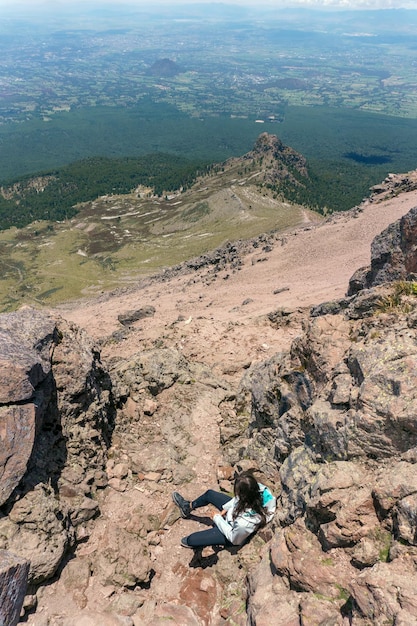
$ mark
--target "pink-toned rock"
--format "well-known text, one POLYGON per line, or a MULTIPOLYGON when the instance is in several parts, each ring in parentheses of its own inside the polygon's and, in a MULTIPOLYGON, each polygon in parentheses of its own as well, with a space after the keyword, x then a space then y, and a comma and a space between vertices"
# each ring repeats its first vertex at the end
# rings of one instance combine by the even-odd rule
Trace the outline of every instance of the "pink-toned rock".
POLYGON ((31 455, 34 442, 36 427, 36 412, 34 403, 21 405, 0 407, 0 505, 6 501, 26 471, 28 461, 31 455))
POLYGON ((391 623, 397 623, 396 616, 402 614, 402 619, 408 614, 408 625, 417 620, 417 597, 415 591, 417 587, 417 577, 414 560, 405 558, 399 558, 390 563, 378 563, 373 567, 358 574, 349 584, 349 589, 359 609, 361 614, 376 624, 391 623))
POLYGON ((223 480, 219 481, 219 486, 221 490, 222 491, 228 493, 233 493, 233 484, 231 481, 227 480, 223 480))
POLYGON ((29 568, 29 562, 22 559, 7 551, 1 550, 0 553, 0 624, 7 626, 15 626, 18 622, 25 595, 29 568))
POLYGON ((416 464, 401 461, 394 463, 385 469, 378 477, 375 485, 373 489, 373 496, 377 504, 379 509, 384 516, 388 514, 398 501, 417 491, 417 479, 416 464))
POLYGON ((298 594, 292 594, 281 578, 272 574, 270 564, 265 557, 256 569, 251 571, 249 575, 248 622, 254 626, 270 626, 273 624, 278 624, 288 626, 299 626, 300 622, 299 617, 299 601, 298 594))
POLYGON ((271 562, 278 575, 283 576, 296 588, 303 591, 318 593, 332 599, 336 603, 341 600, 340 593, 341 588, 346 589, 349 581, 356 571, 351 565, 349 555, 340 549, 330 550, 324 553, 317 537, 307 529, 303 521, 299 519, 293 525, 282 530, 277 534, 271 545, 271 562))
POLYGON ((161 476, 162 476, 160 472, 149 472, 144 475, 144 480, 146 480, 154 482, 158 482, 161 478, 161 476))
POLYGON ((53 340, 55 329, 55 321, 51 317, 28 307, 18 311, 2 315, 0 334, 0 404, 8 404, 26 401, 33 397, 34 390, 46 377, 50 371, 50 350, 53 340))
POLYGON ((312 594, 308 594, 300 599, 300 624, 319 624, 328 624, 332 626, 347 626, 347 625, 339 609, 327 600, 318 598, 312 594))
POLYGON ((153 607, 149 611, 148 607, 139 610, 136 614, 132 616, 134 626, 159 626, 164 623, 176 625, 193 626, 203 626, 203 622, 199 619, 192 609, 185 605, 170 603, 168 602, 163 604, 159 604, 153 607))
POLYGON ((108 486, 115 490, 116 491, 120 492, 124 492, 126 489, 126 485, 125 481, 124 481, 119 478, 111 478, 108 482, 108 486))
POLYGON ((355 489, 345 493, 346 499, 337 514, 335 520, 321 525, 319 533, 319 537, 325 549, 351 545, 356 543, 375 529, 379 527, 379 521, 376 515, 370 491, 366 488, 364 489, 355 489))
POLYGON ((139 404, 136 402, 129 396, 124 406, 124 411, 129 418, 133 420, 134 420, 138 419, 140 415, 140 411, 139 404))
POLYGON ((185 605, 192 609, 195 614, 201 619, 202 623, 210 623, 214 608, 217 602, 217 585, 214 577, 204 572, 206 570, 195 569, 186 572, 185 576, 180 589, 179 598, 185 605))
POLYGON ((87 612, 83 612, 78 615, 63 618, 62 626, 133 626, 133 622, 130 617, 120 616, 112 614, 100 612, 87 612))
POLYGON ((30 399, 33 395, 34 391, 34 387, 31 382, 29 376, 30 363, 23 364, 17 363, 5 358, 0 358, 0 402, 6 404, 30 399))
POLYGON ((155 413, 158 408, 158 403, 154 400, 148 398, 144 400, 143 407, 143 411, 145 415, 151 416, 155 413))
POLYGON ((109 473, 110 477, 113 478, 123 479, 124 478, 128 475, 129 467, 127 463, 117 463, 109 473))
POLYGON ((219 481, 223 480, 227 480, 229 481, 233 478, 234 474, 234 470, 232 466, 228 465, 229 466, 222 466, 218 467, 217 472, 217 477, 219 481))

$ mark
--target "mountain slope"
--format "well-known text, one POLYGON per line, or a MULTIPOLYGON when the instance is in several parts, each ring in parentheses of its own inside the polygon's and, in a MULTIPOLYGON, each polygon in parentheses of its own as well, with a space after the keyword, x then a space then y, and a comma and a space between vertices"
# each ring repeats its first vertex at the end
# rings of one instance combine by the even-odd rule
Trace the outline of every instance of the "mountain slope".
MULTIPOLYGON (((318 622, 369 624, 376 613, 382 619, 398 614, 408 625, 416 615, 413 601, 403 605, 402 597, 412 598, 415 585, 415 373, 416 295, 404 301, 405 308, 390 308, 392 285, 355 298, 346 314, 326 314, 330 307, 322 306, 318 315, 310 316, 309 305, 343 296, 352 271, 369 262, 370 239, 417 202, 416 189, 391 198, 389 189, 379 190, 378 199, 321 224, 232 244, 164 272, 131 290, 60 308, 59 313, 94 335, 102 354, 78 327, 49 312, 48 319, 57 319, 58 332, 47 332, 53 350, 36 336, 33 356, 39 359, 39 345, 51 359, 62 413, 51 413, 50 420, 63 414, 61 429, 45 424, 46 441, 64 439, 72 456, 64 471, 46 463, 44 439, 33 459, 45 473, 56 471, 60 497, 45 485, 12 502, 10 520, 3 519, 5 544, 31 557, 55 539, 31 522, 47 506, 69 510, 75 533, 75 552, 60 576, 37 593, 37 612, 28 615, 28 624, 38 626, 45 617, 68 626, 78 623, 149 624, 167 620, 204 626, 216 621, 245 626, 248 617, 255 624, 314 618, 318 622), (197 555, 180 547, 181 537, 208 524, 205 516, 181 519, 170 498, 174 489, 193 499, 205 487, 230 491, 233 471, 254 467, 280 499, 276 520, 240 550, 209 550, 197 555), (90 421, 104 416, 101 403, 111 400, 117 410, 107 452, 100 444, 98 423, 91 430, 90 421), (26 531, 40 541, 21 542, 26 531), (307 528, 303 520, 304 506, 309 512, 307 528)), ((15 317, 33 324, 37 316, 25 308, 15 317)), ((59 446, 48 445, 48 454, 61 460, 59 446)))
MULTIPOLYGON (((154 195, 151 187, 137 186, 131 193, 104 196, 77 206, 77 215, 60 223, 36 222, 18 231, 14 229, 0 233, 0 267, 3 277, 0 294, 0 310, 11 310, 23 303, 38 304, 53 304, 86 294, 99 293, 122 284, 133 284, 137 279, 212 249, 228 241, 248 238, 273 230, 281 231, 319 217, 299 206, 288 203, 279 193, 279 184, 299 185, 307 176, 305 160, 293 150, 283 145, 276 137, 262 134, 253 151, 242 157, 212 166, 188 189, 161 196, 154 195), (274 190, 267 188, 273 182, 274 190)), ((45 177, 30 186, 31 192, 41 193, 55 180, 45 177)), ((2 191, 10 194, 24 194, 26 190, 16 185, 11 189, 2 191)))

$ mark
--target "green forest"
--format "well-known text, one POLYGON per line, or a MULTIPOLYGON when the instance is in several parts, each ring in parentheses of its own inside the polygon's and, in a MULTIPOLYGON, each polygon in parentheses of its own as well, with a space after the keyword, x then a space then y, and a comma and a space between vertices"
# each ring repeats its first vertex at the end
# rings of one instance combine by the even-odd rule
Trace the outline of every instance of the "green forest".
POLYGON ((381 182, 389 172, 406 172, 417 167, 417 120, 396 118, 353 110, 345 110, 326 107, 288 107, 282 122, 255 124, 253 120, 223 117, 200 119, 190 118, 168 105, 143 101, 136 110, 120 110, 103 107, 58 114, 47 124, 38 121, 0 128, 0 158, 1 184, 6 187, 19 180, 22 188, 35 175, 49 175, 52 179, 42 194, 30 189, 14 199, 0 197, 0 229, 24 226, 37 219, 57 221, 69 218, 76 213, 75 205, 106 194, 127 193, 140 184, 152 187, 156 194, 189 187, 196 175, 210 164, 244 154, 252 148, 258 135, 265 131, 279 136, 282 141, 304 155, 308 160, 309 179, 296 187, 282 185, 276 191, 290 200, 323 212, 346 210, 358 204, 369 192, 370 187, 381 182))
POLYGON ((22 227, 36 220, 60 221, 73 217, 77 211, 76 205, 109 194, 123 194, 131 192, 134 188, 140 185, 151 187, 157 195, 182 188, 186 189, 194 181, 197 174, 204 169, 202 165, 190 162, 184 158, 161 154, 153 154, 142 157, 113 159, 102 157, 84 159, 58 169, 40 173, 38 176, 48 177, 49 181, 44 191, 40 192, 26 185, 33 177, 27 176, 17 181, 11 181, 10 184, 19 183, 19 188, 23 190, 12 199, 6 199, 0 195, 0 230, 13 226, 22 227))

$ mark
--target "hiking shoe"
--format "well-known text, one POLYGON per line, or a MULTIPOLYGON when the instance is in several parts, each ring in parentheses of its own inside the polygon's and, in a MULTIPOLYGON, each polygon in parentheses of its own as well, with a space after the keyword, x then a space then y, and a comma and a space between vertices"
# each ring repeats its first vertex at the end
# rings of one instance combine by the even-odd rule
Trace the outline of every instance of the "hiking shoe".
POLYGON ((185 537, 181 539, 180 543, 182 547, 193 549, 193 546, 191 546, 188 544, 187 537, 185 537))
POLYGON ((190 517, 189 516, 191 512, 191 506, 190 502, 184 499, 178 492, 174 492, 172 495, 173 502, 177 505, 180 511, 181 516, 184 518, 190 517))

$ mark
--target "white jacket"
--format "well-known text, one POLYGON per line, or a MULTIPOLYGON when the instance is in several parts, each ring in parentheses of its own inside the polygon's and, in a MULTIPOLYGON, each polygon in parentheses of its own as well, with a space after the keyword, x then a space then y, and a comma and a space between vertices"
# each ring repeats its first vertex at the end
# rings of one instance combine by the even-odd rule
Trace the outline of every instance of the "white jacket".
MULTIPOLYGON (((239 499, 235 497, 226 503, 221 507, 227 512, 225 518, 220 514, 216 514, 213 518, 213 522, 233 545, 242 545, 246 539, 257 530, 261 522, 261 516, 252 510, 246 510, 233 520, 233 512, 239 499)), ((276 508, 276 499, 272 494, 268 488, 260 483, 258 483, 259 488, 262 495, 262 502, 266 515, 266 521, 268 522, 273 518, 276 508)))

